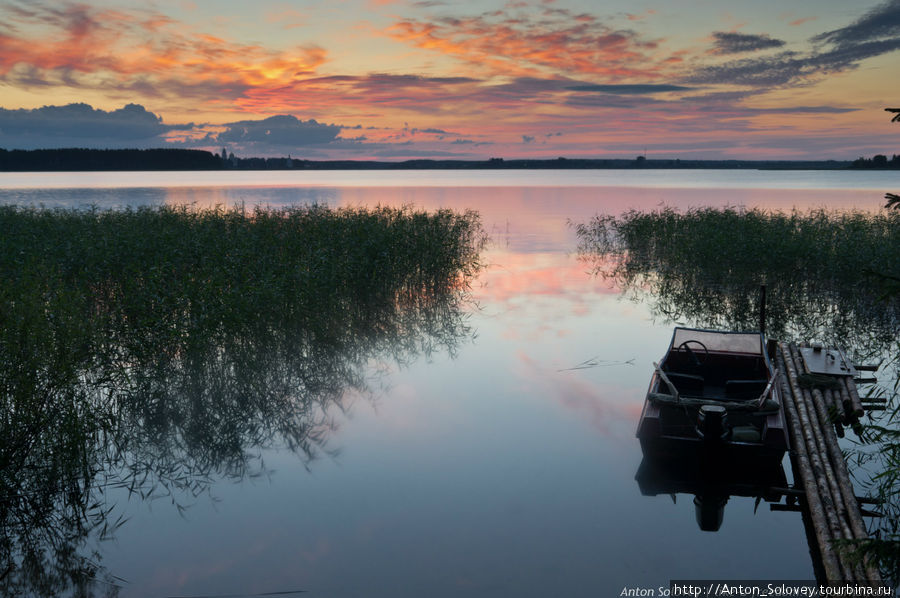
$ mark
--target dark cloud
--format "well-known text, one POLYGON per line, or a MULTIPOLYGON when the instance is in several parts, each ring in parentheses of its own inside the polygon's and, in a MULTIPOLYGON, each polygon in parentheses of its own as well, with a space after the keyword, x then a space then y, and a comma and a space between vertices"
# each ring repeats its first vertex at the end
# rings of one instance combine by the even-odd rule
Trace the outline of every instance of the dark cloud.
POLYGON ((291 115, 279 115, 260 120, 248 120, 225 124, 227 130, 214 136, 216 144, 237 144, 245 146, 271 146, 288 148, 324 145, 335 141, 342 128, 342 126, 320 123, 315 120, 302 121, 291 115))
POLYGON ((765 94, 768 90, 760 89, 744 88, 735 90, 721 91, 713 91, 692 95, 684 96, 684 100, 697 103, 724 103, 737 104, 745 101, 765 94))
MULTIPOLYGON (((421 150, 409 137, 421 133, 436 135, 441 139, 450 132, 437 128, 419 129, 410 127, 406 122, 401 133, 376 142, 363 135, 351 138, 338 137, 342 130, 353 130, 357 127, 320 123, 313 119, 304 121, 290 115, 279 115, 259 120, 247 120, 224 124, 226 130, 217 134, 210 134, 204 139, 193 144, 200 147, 226 146, 245 155, 283 155, 287 153, 300 154, 307 158, 331 158, 343 155, 363 154, 367 156, 402 157, 417 156, 459 156, 454 152, 443 150, 421 150)), ((448 145, 458 148, 462 146, 477 147, 488 143, 458 137, 448 145)))
POLYGON ((553 78, 520 77, 498 84, 483 84, 467 93, 466 98, 483 106, 490 106, 496 114, 508 109, 519 110, 526 104, 557 104, 578 106, 631 107, 638 103, 653 102, 652 95, 658 93, 689 91, 694 88, 679 85, 663 84, 595 84, 568 78, 553 78))
POLYGON ((834 72, 855 69, 862 60, 879 56, 900 49, 900 35, 892 38, 860 42, 849 44, 842 44, 829 51, 822 52, 811 57, 810 63, 817 67, 823 72, 834 72))
POLYGON ((61 106, 46 106, 35 109, 8 110, 0 108, 0 146, 23 149, 66 147, 144 147, 152 145, 159 145, 163 142, 162 135, 172 130, 191 130, 194 124, 164 125, 160 117, 136 104, 129 104, 119 109, 107 112, 82 103, 61 106))
POLYGON ((780 47, 784 46, 786 42, 782 40, 772 38, 768 35, 745 34, 732 32, 714 32, 713 35, 715 39, 713 53, 720 54, 733 54, 758 51, 760 50, 780 47))
POLYGON ((771 57, 736 60, 720 65, 709 66, 700 68, 687 78, 687 82, 697 84, 714 84, 721 83, 767 87, 778 87, 790 84, 799 85, 812 82, 826 75, 848 71, 856 69, 862 60, 879 56, 900 49, 900 37, 892 39, 879 40, 843 45, 829 50, 807 54, 790 51, 783 52, 771 57))
POLYGON ((857 111, 859 109, 825 105, 813 106, 791 106, 756 108, 747 105, 746 101, 765 93, 761 90, 742 90, 738 91, 718 92, 682 97, 681 101, 694 106, 701 112, 719 112, 736 113, 746 116, 752 116, 774 114, 839 114, 857 111))
POLYGON ((418 134, 424 134, 437 135, 442 137, 449 135, 453 135, 453 133, 437 128, 427 128, 421 129, 416 127, 410 128, 407 123, 404 123, 404 132, 414 136, 418 134))
POLYGON ((588 92, 596 92, 620 95, 637 95, 668 92, 679 91, 687 91, 692 88, 678 85, 661 84, 586 84, 567 87, 566 89, 573 91, 588 92))
POLYGON ((858 108, 848 108, 828 106, 786 106, 788 107, 766 108, 749 108, 743 109, 746 113, 754 115, 759 114, 840 114, 858 111, 858 108))
MULTIPOLYGON (((851 112, 858 109, 826 105, 812 106, 800 105, 765 108, 748 107, 744 102, 767 92, 763 89, 748 89, 692 94, 681 94, 677 99, 662 99, 645 95, 630 96, 604 93, 584 94, 574 94, 565 100, 566 105, 587 109, 596 108, 606 108, 647 112, 679 112, 685 115, 714 114, 720 117, 725 116, 729 118, 758 116, 772 114, 837 114, 851 112)), ((686 119, 682 121, 671 122, 670 126, 677 128, 687 123, 693 123, 696 119, 686 119)), ((702 116, 702 126, 707 128, 710 116, 702 116)), ((731 124, 737 123, 732 119, 731 124)))
POLYGON ((597 93, 591 94, 574 94, 565 99, 564 105, 585 108, 607 108, 630 109, 644 109, 654 106, 663 106, 667 108, 674 106, 670 102, 645 95, 630 96, 621 94, 597 93))
POLYGON ((535 95, 545 92, 551 92, 565 90, 573 86, 573 83, 578 84, 578 81, 570 79, 526 77, 518 77, 508 82, 497 85, 490 86, 490 89, 503 91, 512 94, 535 95))
POLYGON ((526 135, 522 135, 522 140, 524 144, 528 144, 532 143, 535 139, 535 137, 534 136, 526 135))
POLYGON ((478 82, 478 80, 466 77, 429 77, 406 74, 394 74, 375 73, 356 78, 356 85, 363 89, 369 89, 386 88, 394 90, 400 88, 415 88, 469 83, 478 82))
POLYGON ((775 87, 814 75, 818 72, 816 65, 809 56, 804 56, 792 51, 785 51, 771 57, 734 60, 723 64, 701 67, 687 78, 688 82, 696 84, 717 84, 721 83, 765 87, 775 87))
POLYGON ((811 39, 815 42, 820 42, 834 44, 838 46, 844 46, 857 44, 885 38, 897 38, 900 34, 900 0, 891 0, 874 8, 852 24, 842 28, 820 34, 811 39))
POLYGON ((861 18, 848 26, 819 34, 811 39, 817 46, 810 52, 783 51, 774 56, 733 60, 723 64, 700 67, 687 77, 685 82, 695 84, 733 84, 768 88, 811 83, 826 75, 856 69, 862 60, 900 50, 900 0, 891 0, 874 8, 861 18))

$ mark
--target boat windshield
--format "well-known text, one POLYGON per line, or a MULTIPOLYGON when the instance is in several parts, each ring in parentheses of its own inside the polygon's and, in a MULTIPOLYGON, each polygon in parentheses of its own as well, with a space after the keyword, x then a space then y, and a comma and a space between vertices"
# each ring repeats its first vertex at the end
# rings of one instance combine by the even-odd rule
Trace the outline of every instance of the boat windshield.
POLYGON ((764 353, 763 337, 761 333, 755 332, 742 333, 713 331, 683 328, 676 328, 673 337, 671 349, 676 349, 683 344, 692 341, 701 343, 711 352, 722 352, 760 355, 764 353))

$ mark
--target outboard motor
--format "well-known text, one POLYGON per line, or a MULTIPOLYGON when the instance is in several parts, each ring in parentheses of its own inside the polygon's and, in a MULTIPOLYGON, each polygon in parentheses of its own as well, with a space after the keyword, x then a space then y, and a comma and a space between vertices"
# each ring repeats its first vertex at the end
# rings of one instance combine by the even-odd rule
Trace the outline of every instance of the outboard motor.
POLYGON ((715 494, 699 494, 694 497, 695 514, 698 525, 701 530, 714 532, 718 531, 723 521, 725 508, 730 496, 723 496, 715 494))
POLYGON ((718 405, 704 405, 700 407, 696 429, 698 436, 707 444, 711 444, 723 442, 730 436, 730 430, 727 424, 727 412, 724 406, 718 405))
MULTIPOLYGON (((706 449, 701 452, 700 466, 702 475, 717 479, 722 462, 723 451, 717 450, 717 446, 723 443, 730 437, 731 431, 727 421, 727 411, 725 407, 720 405, 702 405, 699 410, 696 431, 706 449)), ((718 531, 723 521, 725 507, 730 497, 715 491, 711 492, 707 490, 695 495, 694 501, 696 521, 702 531, 718 531)))

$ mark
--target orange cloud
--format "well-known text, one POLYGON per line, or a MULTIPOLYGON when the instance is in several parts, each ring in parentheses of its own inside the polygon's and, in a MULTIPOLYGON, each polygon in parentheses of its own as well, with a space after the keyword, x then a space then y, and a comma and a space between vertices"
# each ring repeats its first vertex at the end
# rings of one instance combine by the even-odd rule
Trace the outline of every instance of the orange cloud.
POLYGON ((242 44, 201 32, 196 32, 164 15, 149 11, 130 13, 92 7, 84 4, 65 4, 60 8, 40 1, 26 7, 14 6, 8 9, 11 25, 0 36, 0 79, 11 85, 28 88, 55 85, 144 95, 151 97, 195 98, 216 101, 230 101, 241 96, 250 88, 275 81, 282 82, 313 73, 327 58, 325 50, 315 45, 300 46, 286 50, 270 50, 257 45, 242 44))
POLYGON ((649 54, 657 48, 659 41, 643 39, 635 31, 614 29, 590 15, 573 14, 561 9, 547 9, 540 15, 527 18, 509 16, 500 11, 473 17, 454 18, 446 17, 428 21, 409 19, 398 21, 387 32, 392 38, 426 49, 430 49, 459 59, 491 74, 520 77, 551 73, 560 76, 576 76, 593 75, 616 79, 639 78, 644 80, 661 76, 659 66, 654 64, 649 54))

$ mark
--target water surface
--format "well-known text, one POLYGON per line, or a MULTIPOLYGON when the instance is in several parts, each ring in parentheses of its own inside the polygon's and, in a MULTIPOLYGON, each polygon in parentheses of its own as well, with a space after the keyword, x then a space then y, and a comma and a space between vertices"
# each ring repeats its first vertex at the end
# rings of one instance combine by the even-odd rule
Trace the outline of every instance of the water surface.
POLYGON ((309 464, 286 448, 262 451, 258 476, 214 481, 205 493, 147 500, 112 489, 106 499, 128 518, 112 541, 99 543, 103 567, 120 579, 122 596, 248 595, 305 589, 312 596, 618 596, 625 587, 659 588, 672 579, 812 579, 813 571, 799 514, 774 512, 748 498, 731 498, 719 533, 698 530, 691 495, 642 496, 634 478, 642 457, 634 433, 652 366, 665 350, 673 324, 653 315, 646 305, 625 300, 575 256, 577 241, 569 222, 584 222, 595 214, 666 206, 739 205, 785 209, 824 206, 842 209, 879 210, 885 192, 900 187, 898 173, 844 172, 675 171, 405 172, 74 173, 0 174, 0 202, 36 205, 116 207, 166 203, 200 205, 324 203, 330 205, 408 205, 478 210, 492 242, 483 256, 489 265, 475 282, 466 316, 475 335, 462 341, 452 355, 442 351, 400 362, 373 357, 368 392, 348 394, 349 409, 333 413, 337 427, 327 441, 333 452, 309 464))

